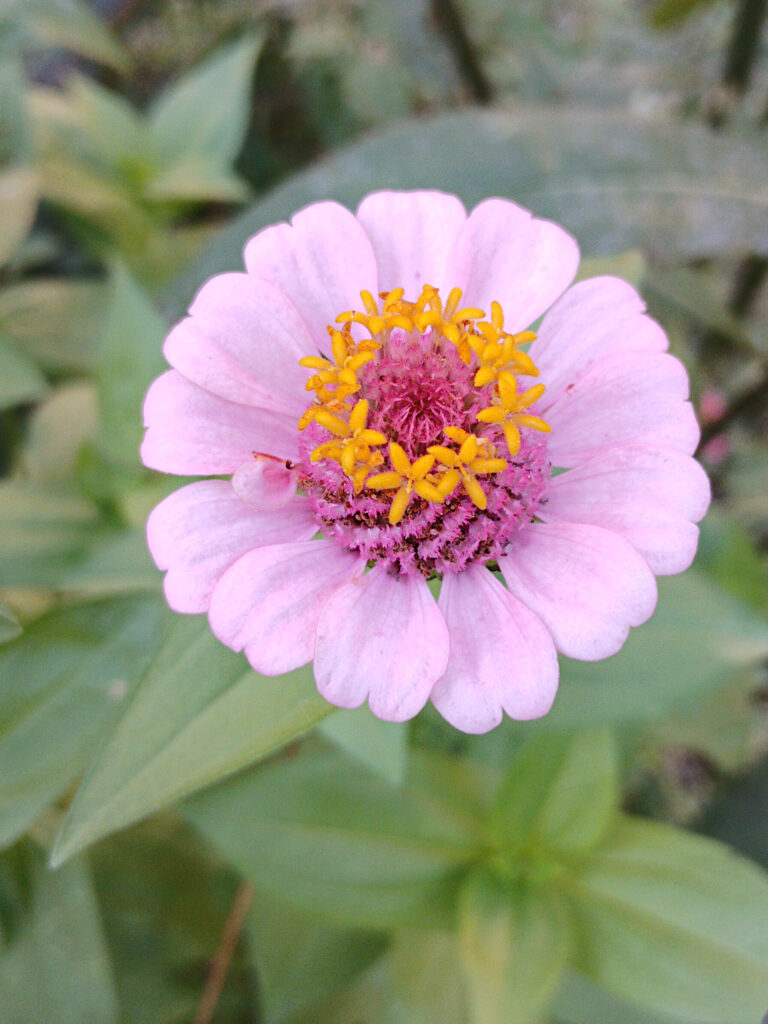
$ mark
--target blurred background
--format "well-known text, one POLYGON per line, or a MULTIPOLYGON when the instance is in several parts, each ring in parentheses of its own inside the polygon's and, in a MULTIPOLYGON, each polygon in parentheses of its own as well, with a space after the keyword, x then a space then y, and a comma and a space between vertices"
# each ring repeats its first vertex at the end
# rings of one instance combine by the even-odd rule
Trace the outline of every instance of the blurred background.
MULTIPOLYGON (((239 266, 248 235, 316 199, 334 197, 351 206, 376 187, 434 187, 456 192, 469 204, 498 193, 559 221, 578 237, 585 259, 582 276, 613 272, 637 285, 688 369, 703 432, 700 456, 712 477, 715 499, 692 575, 663 589, 659 614, 607 667, 564 666, 563 691, 549 725, 566 729, 607 722, 621 739, 624 808, 720 837, 768 868, 768 330, 768 37, 765 0, 95 0, 2 0, 0 14, 0 929, 0 1024, 239 1022, 342 1024, 461 1024, 443 949, 410 946, 383 927, 342 928, 280 901, 280 885, 260 887, 245 833, 240 846, 222 840, 248 819, 258 795, 227 791, 222 803, 169 810, 171 802, 280 747, 231 733, 247 704, 225 713, 204 688, 215 677, 234 689, 248 673, 230 652, 209 650, 183 680, 157 667, 174 624, 143 542, 147 512, 179 483, 144 470, 138 459, 143 394, 162 368, 161 339, 208 275, 239 266), (123 730, 91 774, 62 838, 66 855, 112 833, 53 874, 45 866, 81 779, 118 723, 123 730)), ((524 735, 512 722, 481 739, 458 736, 427 711, 409 728, 329 719, 318 742, 397 787, 415 750, 465 756, 500 772, 524 735)), ((559 1024, 663 1024, 671 1020, 606 998, 581 980, 554 1012, 559 1024)))

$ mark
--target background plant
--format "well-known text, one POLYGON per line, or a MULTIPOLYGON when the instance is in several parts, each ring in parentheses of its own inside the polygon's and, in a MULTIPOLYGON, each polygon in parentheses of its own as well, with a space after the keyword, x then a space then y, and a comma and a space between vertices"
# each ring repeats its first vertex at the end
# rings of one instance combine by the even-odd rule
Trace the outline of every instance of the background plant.
POLYGON ((768 1010, 768 729, 765 667, 768 656, 768 445, 766 441, 768 208, 765 122, 768 98, 764 2, 506 3, 501 0, 342 0, 323 2, 9 0, 0 6, 0 640, 0 1024, 40 1021, 157 1024, 192 1020, 276 1024, 593 1024, 754 1023, 768 1010), (565 224, 583 244, 583 276, 614 272, 637 284, 690 370, 705 432, 701 450, 717 494, 692 571, 661 581, 658 613, 607 663, 562 662, 561 694, 547 719, 466 738, 427 710, 411 725, 382 724, 366 711, 334 711, 317 696, 309 669, 265 680, 211 637, 205 623, 168 613, 142 535, 147 511, 174 485, 138 463, 141 397, 162 366, 161 338, 207 275, 238 266, 246 237, 318 197, 353 203, 377 187, 435 187, 457 192, 467 203, 503 194, 565 224))

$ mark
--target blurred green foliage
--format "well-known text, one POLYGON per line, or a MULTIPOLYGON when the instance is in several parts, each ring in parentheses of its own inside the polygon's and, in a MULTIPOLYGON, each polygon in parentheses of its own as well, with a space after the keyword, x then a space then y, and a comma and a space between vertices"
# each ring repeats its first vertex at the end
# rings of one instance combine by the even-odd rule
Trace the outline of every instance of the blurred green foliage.
POLYGON ((0 780, 0 1024, 217 1021, 230 1024, 754 1024, 768 1009, 768 833, 768 692, 768 441, 766 32, 743 38, 764 3, 470 0, 103 0, 16 0, 0 6, 0 780), (486 737, 462 737, 429 710, 408 726, 380 723, 367 710, 335 712, 316 695, 310 668, 264 680, 211 636, 205 622, 168 613, 142 535, 148 510, 179 483, 145 471, 138 458, 143 393, 162 367, 161 339, 207 275, 239 266, 246 238, 315 199, 334 197, 350 205, 376 187, 438 187, 471 202, 503 194, 567 225, 586 255, 580 276, 615 272, 638 285, 692 375, 716 498, 692 572, 661 582, 659 611, 612 660, 591 665, 562 660, 562 689, 552 714, 538 723, 505 723, 486 737), (204 992, 221 968, 227 976, 208 1018, 204 992), (753 859, 680 827, 699 827, 753 859))

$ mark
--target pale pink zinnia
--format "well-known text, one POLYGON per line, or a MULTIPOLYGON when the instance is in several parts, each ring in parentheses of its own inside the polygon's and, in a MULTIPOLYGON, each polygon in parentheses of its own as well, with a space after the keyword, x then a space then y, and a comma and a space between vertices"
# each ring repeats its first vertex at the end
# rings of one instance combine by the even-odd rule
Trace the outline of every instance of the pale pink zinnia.
POLYGON ((467 732, 486 732, 503 718, 532 719, 549 711, 558 683, 557 653, 592 661, 618 652, 631 628, 649 619, 656 602, 655 574, 679 573, 691 563, 710 491, 705 474, 691 457, 699 436, 682 364, 666 353, 667 339, 632 286, 603 276, 570 287, 578 265, 578 246, 564 230, 501 198, 484 201, 468 215, 457 197, 433 192, 379 193, 364 198, 355 215, 334 202, 319 202, 252 237, 245 249, 246 272, 218 275, 201 287, 186 318, 168 335, 164 352, 173 368, 153 383, 145 403, 144 464, 174 474, 217 477, 182 487, 154 509, 148 524, 149 547, 165 578, 167 601, 180 613, 208 613, 213 633, 265 675, 285 673, 312 660, 318 690, 330 703, 351 709, 367 701, 376 716, 397 722, 414 716, 429 699, 449 722, 467 732))

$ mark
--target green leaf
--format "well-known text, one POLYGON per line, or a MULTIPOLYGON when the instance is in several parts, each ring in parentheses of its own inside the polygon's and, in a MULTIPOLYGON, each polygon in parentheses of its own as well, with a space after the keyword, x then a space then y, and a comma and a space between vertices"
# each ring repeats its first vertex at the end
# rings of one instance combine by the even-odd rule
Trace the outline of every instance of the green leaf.
POLYGON ((577 965, 587 975, 626 998, 655 1009, 707 1024, 754 1024, 765 1012, 768 995, 768 876, 757 867, 719 844, 655 822, 623 819, 611 837, 578 875, 565 881, 574 903, 579 936, 577 965))
POLYGON ((451 809, 415 787, 393 788, 337 751, 309 746, 294 756, 260 767, 195 797, 186 807, 189 817, 235 867, 273 897, 339 921, 371 927, 412 924, 423 926, 444 922, 450 913, 455 874, 476 852, 479 839, 451 809))
POLYGON ((0 846, 12 842, 44 808, 69 788, 75 778, 86 768, 109 725, 128 696, 153 648, 158 644, 165 611, 159 598, 134 597, 77 605, 52 612, 31 623, 18 639, 0 646, 0 678, 4 679, 0 702, 0 775, 4 782, 0 799, 0 846))
POLYGON ((536 1024, 555 997, 570 950, 570 928, 567 914, 560 896, 551 890, 503 886, 491 873, 483 871, 472 874, 462 889, 459 904, 459 939, 462 962, 468 985, 472 1024, 536 1024))
POLYGON ((6 408, 37 400, 44 396, 48 388, 46 380, 33 362, 0 337, 0 409, 6 408))
POLYGON ((569 971, 566 975, 552 1011, 553 1018, 556 1024, 680 1024, 680 1018, 658 1013, 645 1007, 640 1007, 635 1003, 630 1004, 596 985, 582 975, 569 971))
POLYGON ((46 48, 62 48, 122 72, 128 71, 129 57, 127 52, 102 20, 90 11, 87 5, 79 0, 26 0, 23 9, 25 24, 33 42, 46 48))
POLYGON ((142 428, 141 408, 149 383, 167 367, 162 356, 162 343, 168 327, 156 311, 145 293, 122 263, 117 263, 112 269, 110 297, 101 345, 98 370, 102 417, 101 444, 109 461, 138 468, 142 428))
POLYGON ((0 600, 0 645, 14 639, 21 634, 22 628, 13 612, 4 601, 0 600))
POLYGON ((39 856, 34 870, 32 904, 14 940, 4 949, 0 964, 0 1024, 20 1024, 24 1022, 55 1022, 59 1024, 118 1024, 118 1008, 108 951, 105 943, 90 875, 83 861, 75 861, 60 872, 49 872, 39 856))
MULTIPOLYGON (((3 230, 0 234, 0 268, 7 263, 26 238, 32 226, 38 203, 39 180, 37 174, 32 170, 21 167, 0 170, 0 208, 3 218, 3 230)), ((0 76, 0 88, 3 81, 0 76)))
POLYGON ((542 733, 534 737, 512 761, 506 779, 499 792, 493 814, 494 833, 505 846, 537 853, 541 851, 569 857, 587 852, 600 842, 613 818, 619 802, 619 786, 616 743, 611 733, 604 729, 599 731, 586 731, 575 734, 542 733))
POLYGON ((255 61, 263 43, 263 36, 249 35, 216 52, 160 95, 150 110, 149 121, 154 156, 164 168, 195 158, 209 161, 215 159, 221 168, 228 168, 238 154, 248 123, 251 82, 255 61))
MULTIPOLYGON (((18 46, 11 45, 9 51, 3 53, 2 40, 2 24, 0 24, 0 95, 4 96, 0 110, 0 163, 17 166, 16 170, 8 169, 11 174, 29 175, 32 171, 23 169, 33 162, 34 150, 30 119, 28 115, 26 77, 23 65, 18 55, 18 46)), ((6 253, 11 247, 10 240, 3 239, 0 246, 6 253)), ((15 219, 12 215, 9 220, 9 227, 18 222, 19 212, 17 208, 15 219)), ((15 235, 19 242, 18 229, 11 228, 11 239, 15 235)))
MULTIPOLYGON (((160 815, 100 843, 90 854, 99 907, 112 955, 121 1012, 119 1024, 187 1024, 194 1019, 241 882, 228 867, 213 858, 192 830, 172 815, 160 815)), ((215 1022, 259 1022, 253 972, 248 960, 248 943, 240 941, 234 950, 216 1010, 215 1022)))
POLYGON ((247 927, 258 971, 264 1024, 282 1024, 349 982, 376 959, 387 946, 383 937, 371 932, 339 927, 271 900, 256 892, 247 927))
POLYGON ((53 853, 57 864, 102 836, 124 826, 268 754, 307 731, 333 709, 317 693, 309 667, 281 677, 263 678, 248 668, 244 658, 228 650, 214 638, 205 619, 177 617, 166 634, 165 641, 143 677, 137 691, 77 795, 53 853))
POLYGON ((106 289, 101 283, 81 280, 68 280, 64 278, 30 280, 0 290, 0 331, 20 349, 44 369, 56 372, 82 372, 92 369, 99 336, 102 331, 106 304, 106 289))
POLYGON ((336 711, 320 725, 320 731, 347 753, 394 785, 398 785, 404 781, 408 756, 408 727, 406 723, 385 722, 376 718, 365 705, 357 709, 336 711))
POLYGON ((193 155, 174 164, 152 177, 146 189, 147 198, 157 201, 206 201, 232 203, 245 201, 249 195, 249 190, 246 184, 222 165, 215 153, 204 156, 193 155))
POLYGON ((323 199, 335 199, 353 208, 366 193, 379 188, 424 188, 424 166, 429 166, 429 187, 456 192, 470 205, 490 195, 506 196, 566 226, 577 238, 586 256, 607 256, 623 250, 648 248, 669 258, 737 251, 768 252, 768 197, 765 193, 765 154, 760 141, 727 131, 714 133, 698 123, 645 118, 618 111, 530 106, 513 113, 475 110, 415 119, 347 147, 280 186, 225 230, 199 260, 176 284, 170 297, 173 315, 181 315, 200 282, 213 274, 240 267, 245 239, 270 224, 285 220, 304 205, 323 199))
POLYGON ((5 586, 58 586, 63 573, 74 565, 87 547, 92 538, 97 521, 96 511, 90 503, 66 492, 29 485, 14 481, 0 482, 0 578, 5 586))
POLYGON ((596 664, 561 658, 561 678, 558 696, 546 720, 547 727, 571 728, 609 723, 646 721, 661 717, 673 709, 684 707, 703 693, 727 681, 734 672, 768 655, 768 624, 765 619, 731 597, 696 570, 688 570, 684 575, 659 579, 659 604, 650 622, 633 631, 620 653, 596 664))
POLYGON ((764 612, 768 611, 768 568, 764 554, 759 549, 746 529, 737 521, 727 517, 714 508, 708 514, 701 527, 697 564, 715 579, 721 587, 747 604, 764 612))
POLYGON ((67 487, 76 476, 84 446, 88 443, 93 443, 99 428, 96 388, 92 383, 76 382, 60 386, 48 398, 35 409, 30 417, 20 458, 20 468, 25 480, 42 488, 52 486, 67 487))
POLYGON ((68 80, 66 97, 76 118, 76 128, 82 132, 84 147, 90 152, 84 153, 80 152, 82 144, 76 148, 70 142, 71 155, 79 155, 89 162, 89 156, 101 163, 106 170, 116 172, 117 178, 128 178, 131 167, 142 167, 142 161, 146 161, 150 144, 148 130, 143 119, 127 99, 118 92, 108 89, 84 75, 77 75, 68 80))

